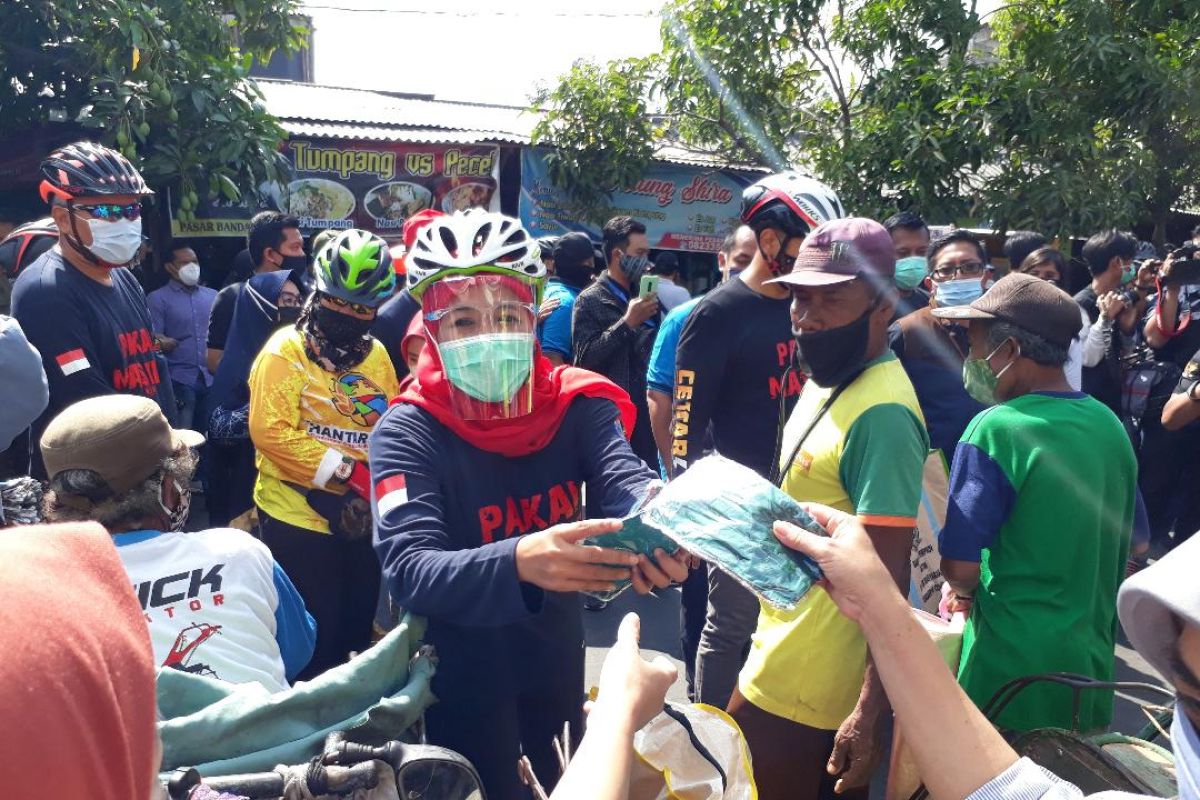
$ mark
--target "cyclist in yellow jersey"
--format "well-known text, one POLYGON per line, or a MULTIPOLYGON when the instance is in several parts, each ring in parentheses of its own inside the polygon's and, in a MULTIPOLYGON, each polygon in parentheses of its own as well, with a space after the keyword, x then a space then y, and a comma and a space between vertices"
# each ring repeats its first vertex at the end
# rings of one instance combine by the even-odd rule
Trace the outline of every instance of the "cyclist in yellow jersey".
POLYGON ((368 435, 400 388, 385 346, 368 334, 379 306, 395 292, 395 277, 387 244, 374 234, 352 229, 337 234, 314 257, 315 286, 296 325, 277 330, 258 355, 251 370, 249 428, 257 453, 258 476, 253 494, 259 516, 259 534, 296 585, 318 624, 316 652, 300 679, 307 679, 345 660, 348 653, 368 647, 380 579, 380 567, 371 547, 370 481, 366 461, 368 435))

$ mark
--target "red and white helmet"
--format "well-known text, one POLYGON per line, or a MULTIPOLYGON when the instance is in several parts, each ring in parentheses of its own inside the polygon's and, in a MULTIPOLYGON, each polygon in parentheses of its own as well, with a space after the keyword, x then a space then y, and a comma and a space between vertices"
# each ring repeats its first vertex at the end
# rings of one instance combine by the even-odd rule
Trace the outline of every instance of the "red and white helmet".
POLYGON ((793 171, 786 171, 765 177, 745 189, 742 198, 741 221, 757 230, 766 225, 777 227, 795 235, 805 235, 823 223, 847 216, 837 195, 831 188, 817 180, 793 171))

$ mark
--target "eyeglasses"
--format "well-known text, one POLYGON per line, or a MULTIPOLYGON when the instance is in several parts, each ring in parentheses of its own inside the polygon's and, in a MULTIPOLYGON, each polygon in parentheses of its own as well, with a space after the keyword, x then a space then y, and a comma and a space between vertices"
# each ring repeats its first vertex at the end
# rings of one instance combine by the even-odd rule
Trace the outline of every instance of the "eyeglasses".
POLYGON ((75 209, 81 211, 96 219, 112 222, 122 218, 131 221, 138 220, 142 215, 142 205, 136 202, 128 204, 71 205, 75 209))
POLYGON ((283 293, 278 297, 278 301, 277 305, 280 307, 302 307, 302 298, 299 294, 291 293, 283 293))
POLYGON ((326 295, 322 298, 327 300, 334 306, 340 309, 348 309, 356 314, 365 315, 369 315, 374 314, 375 308, 361 304, 349 302, 342 299, 326 295))
POLYGON ((932 270, 931 275, 934 280, 941 281, 947 281, 959 277, 966 278, 981 277, 988 266, 980 262, 968 262, 961 264, 947 266, 932 270))

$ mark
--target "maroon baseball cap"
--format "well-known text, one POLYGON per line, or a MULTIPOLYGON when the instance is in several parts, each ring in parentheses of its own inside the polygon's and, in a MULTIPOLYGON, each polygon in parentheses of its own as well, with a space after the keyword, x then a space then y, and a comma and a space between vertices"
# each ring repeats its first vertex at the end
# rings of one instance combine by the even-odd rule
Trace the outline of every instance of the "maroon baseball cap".
POLYGON ((769 282, 797 286, 824 286, 850 281, 866 273, 894 280, 895 262, 894 244, 889 233, 879 222, 865 218, 842 218, 823 223, 816 228, 804 239, 791 272, 769 282))
POLYGON ((967 306, 936 308, 932 312, 935 317, 956 320, 969 320, 976 319, 1005 321, 1060 346, 1068 346, 1079 334, 1082 324, 1079 307, 1068 294, 1051 283, 1025 273, 1011 273, 995 283, 979 298, 967 306))

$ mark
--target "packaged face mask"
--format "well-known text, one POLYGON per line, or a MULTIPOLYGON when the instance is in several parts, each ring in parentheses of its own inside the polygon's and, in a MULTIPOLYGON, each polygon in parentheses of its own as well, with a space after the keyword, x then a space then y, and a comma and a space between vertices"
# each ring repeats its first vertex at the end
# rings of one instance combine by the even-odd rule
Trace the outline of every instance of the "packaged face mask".
POLYGON ((814 583, 822 578, 819 567, 806 556, 783 546, 771 531, 776 520, 788 521, 818 535, 827 535, 814 519, 794 500, 752 470, 719 455, 703 458, 645 503, 635 518, 624 522, 631 532, 623 537, 625 530, 587 541, 602 546, 619 546, 652 557, 655 546, 669 553, 682 548, 725 570, 770 606, 787 612, 795 608, 814 583), (653 530, 675 544, 675 548, 663 547, 662 540, 642 528, 653 530))

